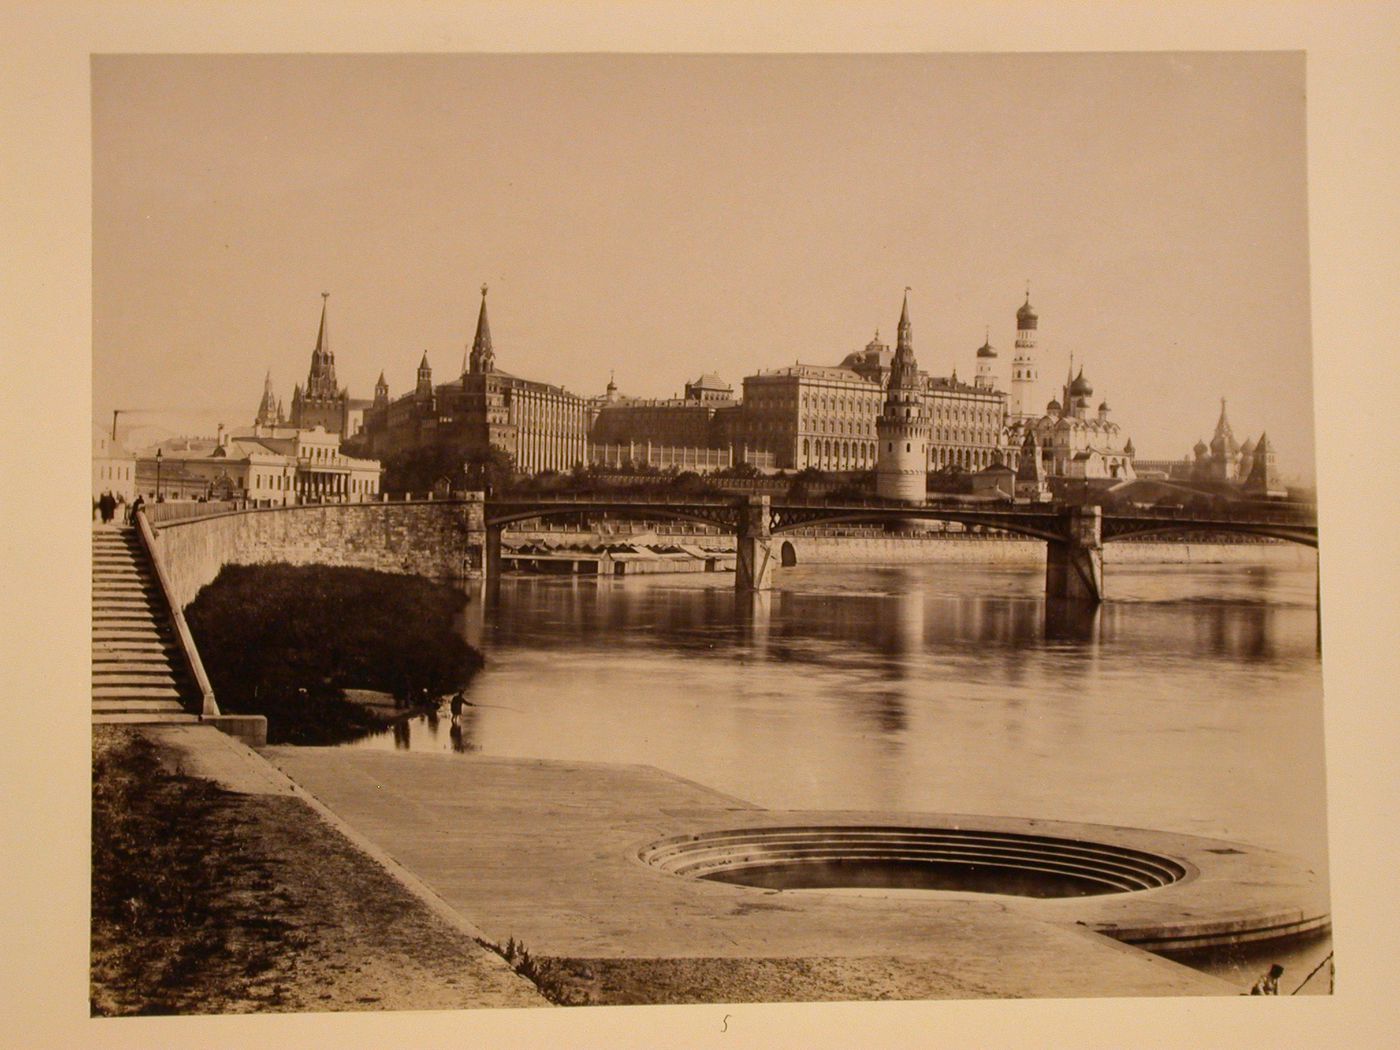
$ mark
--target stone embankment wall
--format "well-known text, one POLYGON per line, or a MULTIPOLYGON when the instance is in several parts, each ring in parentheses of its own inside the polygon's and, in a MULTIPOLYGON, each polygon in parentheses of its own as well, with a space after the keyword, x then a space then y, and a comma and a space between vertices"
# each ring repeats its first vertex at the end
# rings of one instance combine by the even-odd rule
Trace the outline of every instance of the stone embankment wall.
POLYGON ((438 578, 462 577, 468 554, 465 505, 454 503, 367 503, 359 504, 315 505, 240 512, 157 525, 156 540, 178 604, 187 607, 202 587, 211 582, 225 564, 289 563, 356 567, 438 578))
MULTIPOLYGON (((1005 565, 1043 566, 1047 557, 1045 541, 971 537, 953 538, 864 538, 786 537, 781 534, 774 537, 775 556, 782 565, 783 544, 791 543, 797 565, 834 564, 979 563, 1005 565)), ((1264 564, 1285 567, 1313 567, 1317 561, 1314 550, 1293 543, 1187 544, 1119 541, 1104 544, 1104 564, 1264 564)))

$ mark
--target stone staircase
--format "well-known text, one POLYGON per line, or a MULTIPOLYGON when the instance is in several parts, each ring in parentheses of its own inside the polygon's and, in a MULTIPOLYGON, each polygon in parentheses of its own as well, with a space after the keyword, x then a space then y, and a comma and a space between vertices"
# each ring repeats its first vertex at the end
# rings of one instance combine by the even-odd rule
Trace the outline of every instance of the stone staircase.
POLYGON ((169 611, 148 556, 133 526, 94 526, 93 533, 92 670, 92 715, 94 723, 197 723, 198 694, 185 667, 170 620, 169 611))

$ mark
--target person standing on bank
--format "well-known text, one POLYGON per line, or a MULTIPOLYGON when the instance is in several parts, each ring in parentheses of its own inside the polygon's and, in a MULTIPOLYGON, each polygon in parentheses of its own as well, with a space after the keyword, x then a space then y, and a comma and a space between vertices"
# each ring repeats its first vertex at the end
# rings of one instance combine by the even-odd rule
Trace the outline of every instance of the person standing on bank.
POLYGON ((1278 995, 1278 981, 1284 972, 1284 968, 1277 963, 1271 965, 1269 971, 1258 979, 1250 989, 1250 995, 1278 995))

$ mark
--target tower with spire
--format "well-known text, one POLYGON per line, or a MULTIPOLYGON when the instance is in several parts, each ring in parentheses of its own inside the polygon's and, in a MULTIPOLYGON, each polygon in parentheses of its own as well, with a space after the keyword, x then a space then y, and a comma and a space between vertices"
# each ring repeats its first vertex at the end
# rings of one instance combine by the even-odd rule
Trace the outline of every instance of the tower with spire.
POLYGON ((347 391, 339 387, 336 377, 334 353, 331 348, 328 330, 328 292, 322 292, 323 306, 315 345, 305 386, 298 385, 294 390, 292 409, 292 424, 300 429, 311 429, 319 425, 327 431, 348 435, 349 417, 349 399, 347 391))
POLYGON ((432 370, 425 349, 418 367, 415 390, 415 398, 422 400, 431 399, 433 395, 432 370))
POLYGON ((484 283, 481 286, 481 301, 475 334, 468 358, 468 374, 484 374, 495 370, 495 363, 486 303, 488 285, 484 283))
POLYGON ((255 417, 254 426, 259 428, 275 426, 282 421, 277 400, 275 396, 270 370, 266 374, 263 393, 255 417))
POLYGON ((1226 398, 1220 398, 1221 410, 1209 448, 1210 452, 1210 480, 1223 481, 1238 481, 1238 466, 1240 447, 1234 437, 1226 412, 1226 398))
POLYGON ((921 504, 926 501, 928 446, 931 430, 926 414, 922 383, 912 345, 912 326, 909 318, 908 291, 906 287, 898 328, 897 341, 882 411, 876 425, 878 439, 876 477, 876 492, 881 498, 921 504))
POLYGON ((1036 360, 1036 347, 1038 324, 1038 316, 1029 301, 1029 282, 1027 282, 1025 301, 1016 313, 1017 329, 1007 410, 1009 419, 1013 421, 1038 416, 1038 407, 1035 391, 1038 381, 1038 364, 1036 360))
POLYGON ((1256 498, 1267 498, 1287 496, 1287 490, 1278 480, 1276 454, 1264 431, 1252 449, 1250 473, 1242 480, 1242 486, 1245 492, 1256 498))

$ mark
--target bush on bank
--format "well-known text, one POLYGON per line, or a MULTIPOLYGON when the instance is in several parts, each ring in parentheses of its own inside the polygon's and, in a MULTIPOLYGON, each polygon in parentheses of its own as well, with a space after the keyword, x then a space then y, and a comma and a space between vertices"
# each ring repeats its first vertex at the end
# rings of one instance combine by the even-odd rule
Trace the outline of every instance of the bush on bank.
POLYGON ((230 713, 265 714, 271 743, 318 744, 341 742, 382 726, 384 720, 344 698, 345 688, 380 690, 407 702, 425 691, 433 698, 465 686, 485 660, 455 630, 454 617, 467 600, 462 592, 416 577, 351 568, 275 565, 226 566, 212 584, 204 588, 184 613, 221 708, 230 713))

